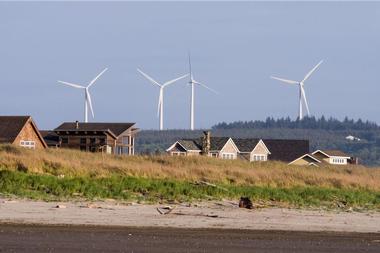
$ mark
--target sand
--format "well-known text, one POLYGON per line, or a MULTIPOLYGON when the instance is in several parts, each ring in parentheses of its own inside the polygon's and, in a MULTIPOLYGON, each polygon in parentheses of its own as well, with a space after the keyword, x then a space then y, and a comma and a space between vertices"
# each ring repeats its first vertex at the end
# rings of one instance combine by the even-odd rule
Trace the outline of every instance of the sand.
MULTIPOLYGON (((380 212, 376 211, 357 212, 349 211, 337 211, 273 208, 247 209, 239 208, 236 203, 231 201, 205 202, 194 204, 185 204, 169 205, 173 208, 169 214, 162 214, 156 209, 164 205, 153 205, 130 203, 119 203, 115 201, 91 202, 46 202, 40 201, 0 199, 0 223, 56 225, 84 225, 107 226, 146 227, 200 228, 208 228, 264 230, 305 231, 315 232, 320 231, 343 232, 380 233, 380 212)), ((162 208, 163 213, 169 211, 162 208)))

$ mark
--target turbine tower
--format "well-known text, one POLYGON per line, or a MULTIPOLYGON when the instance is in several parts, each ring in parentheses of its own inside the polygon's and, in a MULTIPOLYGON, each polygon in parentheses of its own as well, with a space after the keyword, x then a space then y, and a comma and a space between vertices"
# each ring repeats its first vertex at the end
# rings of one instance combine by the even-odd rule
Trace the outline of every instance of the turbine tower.
POLYGON ((307 112, 307 115, 310 116, 310 112, 306 96, 304 88, 304 83, 321 64, 322 64, 323 60, 321 60, 313 69, 306 74, 302 81, 297 81, 289 80, 272 76, 270 77, 273 79, 278 80, 285 83, 291 84, 295 84, 299 86, 299 119, 302 120, 304 115, 303 114, 303 103, 306 108, 307 112))
POLYGON ((163 113, 164 95, 164 88, 171 84, 188 76, 188 74, 182 76, 172 80, 166 82, 162 84, 156 81, 151 77, 139 69, 136 70, 141 74, 153 84, 154 84, 160 87, 158 103, 158 108, 159 126, 159 130, 163 130, 163 113))
POLYGON ((89 88, 95 83, 98 78, 106 72, 108 68, 105 68, 102 72, 97 75, 87 86, 84 86, 77 84, 61 81, 58 81, 59 83, 67 85, 76 88, 85 90, 84 91, 85 100, 84 105, 84 122, 87 123, 88 121, 88 107, 89 105, 92 115, 93 119, 94 117, 94 113, 92 105, 91 94, 90 96, 89 88))
POLYGON ((194 111, 195 89, 195 85, 203 86, 205 88, 217 94, 217 92, 216 91, 201 83, 195 80, 193 77, 191 62, 191 57, 189 52, 189 68, 190 78, 189 85, 191 86, 191 90, 190 109, 190 130, 194 130, 194 111))

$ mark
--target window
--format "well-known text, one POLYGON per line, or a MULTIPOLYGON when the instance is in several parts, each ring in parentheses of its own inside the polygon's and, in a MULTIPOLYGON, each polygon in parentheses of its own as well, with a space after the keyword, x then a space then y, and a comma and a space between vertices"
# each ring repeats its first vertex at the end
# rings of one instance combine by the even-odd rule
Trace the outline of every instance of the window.
POLYGON ((235 159, 235 154, 233 153, 223 153, 222 155, 222 159, 235 159))
POLYGON ((187 154, 184 152, 172 152, 172 156, 184 156, 187 154))
POLYGON ((61 140, 62 144, 68 144, 68 137, 62 137, 61 140))
POLYGON ((342 158, 332 158, 332 163, 335 164, 346 164, 346 160, 342 158))
POLYGON ((86 138, 80 138, 80 144, 86 144, 86 138))
POLYGON ((129 136, 123 136, 122 139, 122 144, 127 145, 129 145, 129 136))
POLYGON ((95 144, 96 142, 96 138, 90 138, 90 142, 91 144, 95 144))
POLYGON ((105 145, 106 141, 106 139, 104 138, 99 138, 99 144, 101 145, 105 145))
POLYGON ((250 161, 267 161, 267 155, 258 154, 254 154, 252 157, 252 160, 250 161))
POLYGON ((21 140, 20 142, 20 146, 24 147, 26 148, 35 149, 35 141, 29 141, 21 140))

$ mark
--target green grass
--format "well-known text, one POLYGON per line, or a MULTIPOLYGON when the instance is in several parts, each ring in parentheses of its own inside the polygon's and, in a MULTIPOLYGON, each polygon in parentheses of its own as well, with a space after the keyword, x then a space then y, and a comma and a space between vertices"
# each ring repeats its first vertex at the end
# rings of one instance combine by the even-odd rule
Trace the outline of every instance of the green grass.
POLYGON ((119 200, 151 202, 166 201, 189 201, 228 198, 237 200, 242 196, 246 196, 256 201, 284 206, 303 207, 325 207, 334 208, 339 203, 345 203, 345 207, 351 207, 365 209, 380 209, 380 192, 373 191, 366 189, 347 189, 300 186, 284 188, 279 187, 220 184, 216 187, 204 185, 196 185, 191 182, 168 179, 157 179, 116 175, 102 178, 80 177, 70 177, 60 178, 52 175, 36 174, 18 171, 0 170, 0 192, 4 195, 14 195, 33 199, 54 200, 85 199, 89 200, 110 198, 119 200))

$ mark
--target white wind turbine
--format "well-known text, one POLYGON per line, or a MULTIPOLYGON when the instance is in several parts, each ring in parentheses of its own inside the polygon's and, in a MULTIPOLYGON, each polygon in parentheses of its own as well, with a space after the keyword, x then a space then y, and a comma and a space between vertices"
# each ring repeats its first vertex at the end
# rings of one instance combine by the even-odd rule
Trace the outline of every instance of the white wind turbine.
POLYGON ((88 123, 88 107, 89 105, 92 115, 93 119, 94 117, 94 112, 93 110, 91 96, 89 92, 89 89, 102 74, 107 71, 108 68, 105 68, 102 72, 95 77, 87 86, 84 86, 77 84, 61 81, 58 81, 59 83, 67 85, 75 88, 82 89, 84 90, 85 98, 84 122, 88 123))
POLYGON ((156 81, 151 77, 139 69, 136 70, 140 73, 153 84, 154 84, 160 87, 159 97, 158 102, 158 109, 159 125, 159 129, 162 130, 163 130, 163 113, 164 95, 164 88, 173 83, 188 76, 188 74, 182 76, 172 80, 166 82, 162 84, 156 81))
POLYGON ((307 111, 307 115, 310 116, 309 106, 308 105, 304 88, 304 83, 320 65, 323 61, 322 59, 313 69, 306 74, 302 81, 297 81, 289 80, 272 76, 270 77, 273 79, 277 80, 290 84, 294 84, 299 85, 299 119, 302 120, 303 118, 303 102, 305 106, 307 111))
POLYGON ((189 68, 190 78, 189 85, 191 85, 191 92, 190 111, 190 129, 193 130, 194 130, 194 103, 195 97, 194 99, 195 85, 197 85, 202 86, 207 89, 217 94, 217 92, 216 91, 201 83, 195 80, 194 80, 192 72, 191 63, 191 58, 189 53, 189 68))

